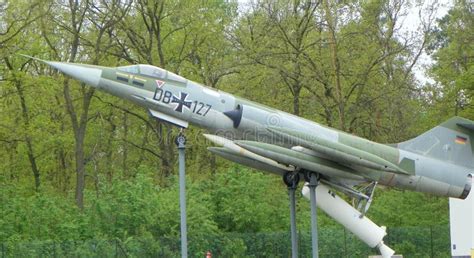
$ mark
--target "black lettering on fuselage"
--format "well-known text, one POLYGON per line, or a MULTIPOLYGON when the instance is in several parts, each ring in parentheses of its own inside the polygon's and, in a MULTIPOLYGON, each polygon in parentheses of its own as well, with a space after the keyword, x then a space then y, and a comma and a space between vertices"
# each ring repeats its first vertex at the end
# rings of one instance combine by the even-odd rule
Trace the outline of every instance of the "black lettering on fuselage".
MULTIPOLYGON (((188 94, 182 92, 181 91, 180 96, 175 96, 171 91, 165 90, 162 89, 157 87, 154 94, 153 99, 157 101, 161 102, 165 104, 177 104, 181 106, 181 108, 175 108, 174 110, 181 113, 183 112, 182 105, 185 104, 183 99, 182 102, 178 101, 179 100, 181 95, 186 95, 188 94)), ((192 112, 193 113, 202 116, 206 116, 212 107, 212 105, 199 101, 193 101, 190 108, 188 105, 184 105, 185 106, 189 108, 192 112)))

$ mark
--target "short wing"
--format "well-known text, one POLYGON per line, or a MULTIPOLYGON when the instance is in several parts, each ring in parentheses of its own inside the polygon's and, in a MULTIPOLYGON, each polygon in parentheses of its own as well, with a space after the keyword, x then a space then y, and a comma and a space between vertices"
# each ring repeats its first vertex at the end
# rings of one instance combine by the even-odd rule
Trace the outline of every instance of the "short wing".
POLYGON ((353 170, 336 162, 296 151, 295 150, 271 144, 253 141, 234 141, 237 145, 251 152, 269 159, 274 160, 281 164, 287 164, 295 167, 317 172, 330 178, 341 178, 355 180, 363 180, 364 178, 359 175, 353 170))
POLYGON ((401 168, 396 164, 394 164, 374 154, 346 145, 340 143, 334 142, 312 135, 301 132, 279 127, 272 127, 267 129, 284 141, 292 144, 293 145, 299 145, 319 153, 323 154, 333 161, 342 164, 356 165, 378 170, 395 173, 406 174, 410 174, 401 168))
POLYGON ((277 166, 271 164, 265 163, 254 158, 249 157, 241 155, 232 151, 227 148, 223 147, 208 147, 208 150, 217 155, 223 158, 239 164, 241 164, 255 169, 264 171, 279 175, 281 176, 285 174, 288 170, 283 169, 277 166))

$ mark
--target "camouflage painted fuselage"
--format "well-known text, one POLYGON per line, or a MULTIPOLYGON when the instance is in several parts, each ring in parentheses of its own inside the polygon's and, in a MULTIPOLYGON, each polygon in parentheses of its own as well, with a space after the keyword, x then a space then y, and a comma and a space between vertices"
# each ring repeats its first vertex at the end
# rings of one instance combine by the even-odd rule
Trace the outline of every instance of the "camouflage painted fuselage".
MULTIPOLYGON (((453 118, 412 140, 395 145, 380 144, 324 126, 316 123, 260 104, 236 97, 227 93, 209 88, 160 68, 147 65, 141 65, 113 68, 45 61, 47 63, 68 75, 116 96, 127 99, 148 109, 154 117, 182 127, 187 127, 189 123, 202 127, 213 133, 234 141, 244 148, 281 164, 313 171, 319 173, 325 180, 343 184, 350 182, 377 181, 379 184, 444 196, 465 198, 470 191, 469 179, 474 170, 473 147, 473 122, 462 118, 453 118)), ((283 169, 266 167, 267 171, 279 174, 284 173, 283 169)))

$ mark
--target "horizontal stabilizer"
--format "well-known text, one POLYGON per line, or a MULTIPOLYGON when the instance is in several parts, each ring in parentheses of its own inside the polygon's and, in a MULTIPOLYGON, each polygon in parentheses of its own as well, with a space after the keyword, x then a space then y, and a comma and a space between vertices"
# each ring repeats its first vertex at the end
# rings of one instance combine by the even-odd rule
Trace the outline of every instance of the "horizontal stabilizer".
POLYGON ((474 124, 466 123, 457 123, 458 126, 474 132, 474 124))
POLYGON ((309 135, 301 132, 278 127, 269 127, 268 130, 294 145, 300 145, 307 148, 326 155, 332 159, 332 160, 347 164, 358 165, 374 169, 390 172, 404 174, 410 174, 394 164, 378 156, 353 147, 342 144, 337 142, 333 142, 313 135, 309 135))

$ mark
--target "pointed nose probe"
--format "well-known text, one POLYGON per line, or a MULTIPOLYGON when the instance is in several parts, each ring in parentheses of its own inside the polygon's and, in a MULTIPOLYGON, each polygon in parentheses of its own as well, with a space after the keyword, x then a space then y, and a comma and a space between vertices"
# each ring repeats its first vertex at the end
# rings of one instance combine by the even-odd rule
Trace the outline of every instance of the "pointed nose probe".
POLYGON ((89 85, 94 87, 98 87, 102 74, 102 70, 101 68, 88 65, 75 64, 62 62, 46 61, 42 61, 45 63, 65 74, 74 78, 89 85))
POLYGON ((98 87, 102 74, 102 67, 98 66, 70 63, 64 62, 48 61, 44 60, 34 57, 22 54, 18 54, 24 57, 33 59, 44 63, 58 70, 63 73, 76 79, 89 85, 94 87, 98 87))

